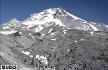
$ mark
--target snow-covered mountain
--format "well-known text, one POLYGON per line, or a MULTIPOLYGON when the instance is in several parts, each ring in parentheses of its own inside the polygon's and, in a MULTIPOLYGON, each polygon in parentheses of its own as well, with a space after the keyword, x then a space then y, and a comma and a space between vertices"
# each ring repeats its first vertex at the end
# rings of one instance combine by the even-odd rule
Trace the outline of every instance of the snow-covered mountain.
POLYGON ((57 25, 63 26, 67 28, 76 29, 78 29, 86 31, 88 30, 93 31, 101 31, 108 30, 108 25, 100 24, 98 24, 94 22, 89 22, 80 18, 77 17, 69 13, 63 9, 61 8, 50 8, 52 9, 47 9, 42 12, 38 13, 35 13, 30 16, 32 17, 30 17, 26 20, 21 23, 30 26, 28 27, 33 27, 34 25, 38 25, 41 31, 42 27, 43 29, 42 25, 47 26, 51 23, 55 23, 57 25))
POLYGON ((32 30, 36 32, 38 32, 42 30, 43 29, 45 28, 43 27, 47 27, 51 25, 55 25, 55 26, 57 25, 62 26, 69 29, 77 29, 87 31, 108 31, 108 25, 95 23, 96 22, 89 22, 83 19, 77 17, 69 13, 63 9, 61 8, 52 8, 44 10, 43 11, 39 13, 35 13, 33 14, 27 19, 23 21, 18 21, 17 19, 13 19, 8 22, 7 23, 3 25, 3 29, 9 29, 11 28, 16 30, 17 29, 21 29, 19 28, 27 30, 32 30))
MULTIPOLYGON (((50 70, 60 70, 108 70, 108 25, 87 21, 83 19, 77 17, 69 13, 63 9, 61 8, 51 8, 49 9, 43 10, 42 12, 33 14, 27 19, 23 21, 18 21, 17 19, 13 19, 6 23, 0 26, 0 65, 18 65, 19 68, 29 68, 26 70, 34 70, 30 68, 44 67, 49 68, 51 69, 50 70)), ((21 70, 25 70, 23 69, 18 69, 21 70)), ((45 69, 45 70, 49 70, 50 69, 45 69)))

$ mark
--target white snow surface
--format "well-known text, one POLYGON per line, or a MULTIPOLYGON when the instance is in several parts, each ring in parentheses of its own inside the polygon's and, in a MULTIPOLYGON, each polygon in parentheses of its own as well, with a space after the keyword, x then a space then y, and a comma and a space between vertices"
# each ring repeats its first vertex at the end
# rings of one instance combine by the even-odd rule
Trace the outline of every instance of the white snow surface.
POLYGON ((53 41, 57 40, 57 38, 53 38, 55 39, 50 39, 53 41))
POLYGON ((90 34, 93 34, 95 32, 90 32, 90 34))
POLYGON ((40 24, 36 29, 35 27, 35 32, 40 32, 44 27, 43 28, 40 24))
POLYGON ((54 22, 58 25, 64 26, 60 20, 56 19, 53 18, 53 14, 56 13, 56 12, 51 9, 49 9, 46 11, 50 13, 44 15, 44 11, 39 13, 35 15, 32 15, 31 18, 28 19, 22 22, 24 23, 21 24, 28 25, 30 27, 32 27, 34 25, 42 25, 50 22, 54 22), (29 19, 33 18, 32 19, 32 20, 29 19), (36 20, 33 20, 34 19, 36 20))
POLYGON ((108 29, 108 25, 104 25, 107 27, 108 29))
POLYGON ((16 32, 18 31, 12 30, 8 31, 0 31, 1 34, 5 34, 6 35, 11 34, 16 32))
POLYGON ((36 58, 42 62, 46 64, 48 64, 47 58, 46 57, 42 55, 40 56, 41 55, 36 55, 36 57, 34 58, 36 58))
POLYGON ((84 41, 86 39, 80 39, 80 41, 84 41))
MULTIPOLYGON (((76 20, 80 19, 80 18, 77 17, 67 12, 68 15, 72 17, 72 18, 76 20)), ((82 20, 83 19, 81 19, 81 20, 82 20)))
POLYGON ((75 42, 79 42, 77 41, 75 40, 75 42))
POLYGON ((33 38, 34 38, 34 35, 33 37, 31 33, 28 34, 33 38))
MULTIPOLYGON (((54 26, 59 25, 59 26, 68 27, 68 29, 76 29, 88 31, 87 30, 95 31, 99 31, 100 28, 97 28, 96 23, 94 22, 89 22, 73 15, 74 14, 70 14, 70 13, 66 11, 61 8, 49 8, 51 9, 47 9, 39 13, 35 13, 30 16, 27 20, 21 21, 21 22, 15 19, 11 20, 9 25, 5 27, 2 28, 5 29, 9 29, 9 27, 22 27, 20 28, 25 29, 27 28, 28 30, 33 27, 34 28, 33 31, 38 32, 39 32, 44 29, 44 28, 54 24, 54 26), (62 19, 66 17, 67 19, 68 17, 68 16, 73 18, 70 19, 69 20, 73 19, 72 20, 72 24, 71 24, 71 21, 69 21, 69 24, 67 24, 64 22, 63 21, 63 20, 68 21, 68 19, 64 20, 66 19, 62 19), (58 17, 59 18, 54 18, 55 13, 58 17), (75 23, 77 23, 78 22, 79 24, 75 24, 75 23), (74 26, 74 23, 75 25, 75 27, 73 27, 74 26), (69 28, 68 25, 70 25, 70 26, 69 28), (72 27, 71 26, 71 25, 73 25, 72 27), (20 24, 21 23, 23 24, 20 24)), ((1 31, 0 33, 5 34, 10 34, 14 32, 11 31, 3 31, 3 32, 1 31)), ((48 33, 49 33, 53 30, 51 28, 48 33)), ((106 28, 108 28, 108 25, 105 25, 106 28)), ((66 34, 66 31, 64 31, 64 34, 66 34)), ((100 25, 99 25, 100 27, 102 26, 100 25)), ((53 35, 53 34, 54 33, 50 34, 53 35)))
POLYGON ((4 27, 2 28, 4 29, 10 29, 10 27, 6 26, 4 27))
MULTIPOLYGON (((65 27, 64 23, 62 23, 60 19, 56 19, 55 20, 54 15, 57 11, 57 9, 61 12, 63 11, 59 9, 61 8, 52 8, 54 9, 49 9, 45 10, 42 12, 31 15, 31 17, 24 21, 23 22, 22 24, 29 26, 27 27, 29 28, 34 26, 35 25, 39 26, 34 30, 37 32, 41 31, 44 27, 41 26, 43 25, 47 26, 45 27, 49 26, 49 23, 54 22, 56 26, 57 25, 64 26, 65 27)), ((93 25, 91 24, 90 23, 88 27, 88 25, 84 25, 87 23, 88 22, 75 16, 71 14, 64 10, 64 12, 75 20, 80 20, 84 23, 86 23, 81 25, 83 26, 83 28, 79 27, 75 28, 78 29, 82 29, 87 30, 91 29, 89 27, 89 26, 91 27, 95 30, 93 31, 98 31, 98 29, 93 25)), ((63 15, 64 15, 64 14, 63 13, 63 15)), ((66 15, 65 14, 65 16, 66 16, 66 15)), ((50 34, 50 31, 49 32, 50 34)))
POLYGON ((95 31, 99 31, 94 25, 90 24, 89 24, 94 30, 95 31))
POLYGON ((54 35, 55 33, 54 31, 53 34, 52 32, 50 36, 54 35))
POLYGON ((31 53, 27 51, 21 51, 23 54, 28 55, 31 53))
POLYGON ((66 31, 68 30, 64 30, 63 33, 66 34, 66 31))
POLYGON ((47 32, 50 33, 53 29, 52 28, 47 32))
MULTIPOLYGON (((44 28, 43 25, 46 27, 50 26, 51 24, 48 23, 52 23, 52 22, 56 24, 54 25, 66 26, 61 22, 62 21, 58 19, 54 19, 54 14, 57 12, 52 9, 48 9, 46 10, 45 10, 42 12, 31 15, 31 17, 21 23, 28 26, 28 28, 32 27, 36 25, 39 26, 35 28, 35 32, 39 32, 40 31, 44 28), (46 11, 48 12, 45 12, 46 11), (45 13, 46 13, 46 14, 45 15, 45 13)), ((70 15, 69 12, 68 14, 70 15)))

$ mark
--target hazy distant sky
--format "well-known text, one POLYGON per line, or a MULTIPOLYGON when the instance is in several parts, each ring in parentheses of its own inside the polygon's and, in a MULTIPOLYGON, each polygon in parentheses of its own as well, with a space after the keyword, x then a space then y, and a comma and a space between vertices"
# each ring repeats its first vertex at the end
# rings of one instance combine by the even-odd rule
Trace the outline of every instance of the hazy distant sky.
POLYGON ((13 18, 16 18, 21 21, 26 19, 26 18, 30 16, 30 14, 37 12, 39 12, 45 9, 52 8, 61 7, 63 8, 72 14, 73 14, 83 19, 91 21, 99 22, 103 23, 108 24, 108 0, 0 0, 0 23, 3 23, 8 21, 13 18))

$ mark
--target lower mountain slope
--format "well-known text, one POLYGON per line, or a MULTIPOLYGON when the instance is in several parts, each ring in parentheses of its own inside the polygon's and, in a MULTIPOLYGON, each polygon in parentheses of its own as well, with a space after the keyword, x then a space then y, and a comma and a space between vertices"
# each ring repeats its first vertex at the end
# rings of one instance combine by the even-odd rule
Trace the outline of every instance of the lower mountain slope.
POLYGON ((47 69, 49 68, 53 70, 54 67, 55 69, 56 70, 108 70, 108 32, 95 31, 95 32, 79 30, 75 29, 68 29, 64 27, 60 26, 56 26, 52 25, 53 26, 46 27, 42 30, 39 32, 28 31, 16 32, 12 34, 6 35, 0 34, 0 65, 5 64, 20 64, 19 67, 22 68, 40 68, 46 67, 47 69))

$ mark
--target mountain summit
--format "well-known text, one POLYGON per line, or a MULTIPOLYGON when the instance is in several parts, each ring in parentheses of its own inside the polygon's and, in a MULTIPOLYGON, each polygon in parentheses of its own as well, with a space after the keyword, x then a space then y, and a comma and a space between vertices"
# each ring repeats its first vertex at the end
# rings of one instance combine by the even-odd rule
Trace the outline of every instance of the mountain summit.
POLYGON ((77 29, 83 30, 86 31, 88 30, 93 31, 101 31, 108 30, 107 26, 106 28, 107 25, 102 24, 98 24, 94 22, 89 22, 80 18, 77 17, 69 13, 63 9, 61 8, 50 8, 52 9, 47 9, 39 13, 35 13, 30 16, 32 17, 30 17, 26 20, 22 22, 24 23, 21 23, 29 26, 36 25, 46 25, 44 24, 48 25, 50 23, 55 23, 56 25, 65 26, 66 28, 77 29))
POLYGON ((51 8, 49 9, 43 10, 43 11, 39 13, 35 13, 33 14, 27 19, 23 21, 19 21, 16 19, 12 19, 11 21, 7 22, 7 26, 12 27, 15 29, 17 27, 22 27, 20 28, 24 27, 24 29, 29 28, 27 29, 31 28, 35 28, 35 32, 39 32, 40 31, 45 27, 52 25, 52 24, 62 26, 66 28, 73 29, 77 29, 87 31, 108 31, 108 25, 95 23, 96 22, 89 22, 83 19, 77 17, 71 14, 62 8, 51 8))

